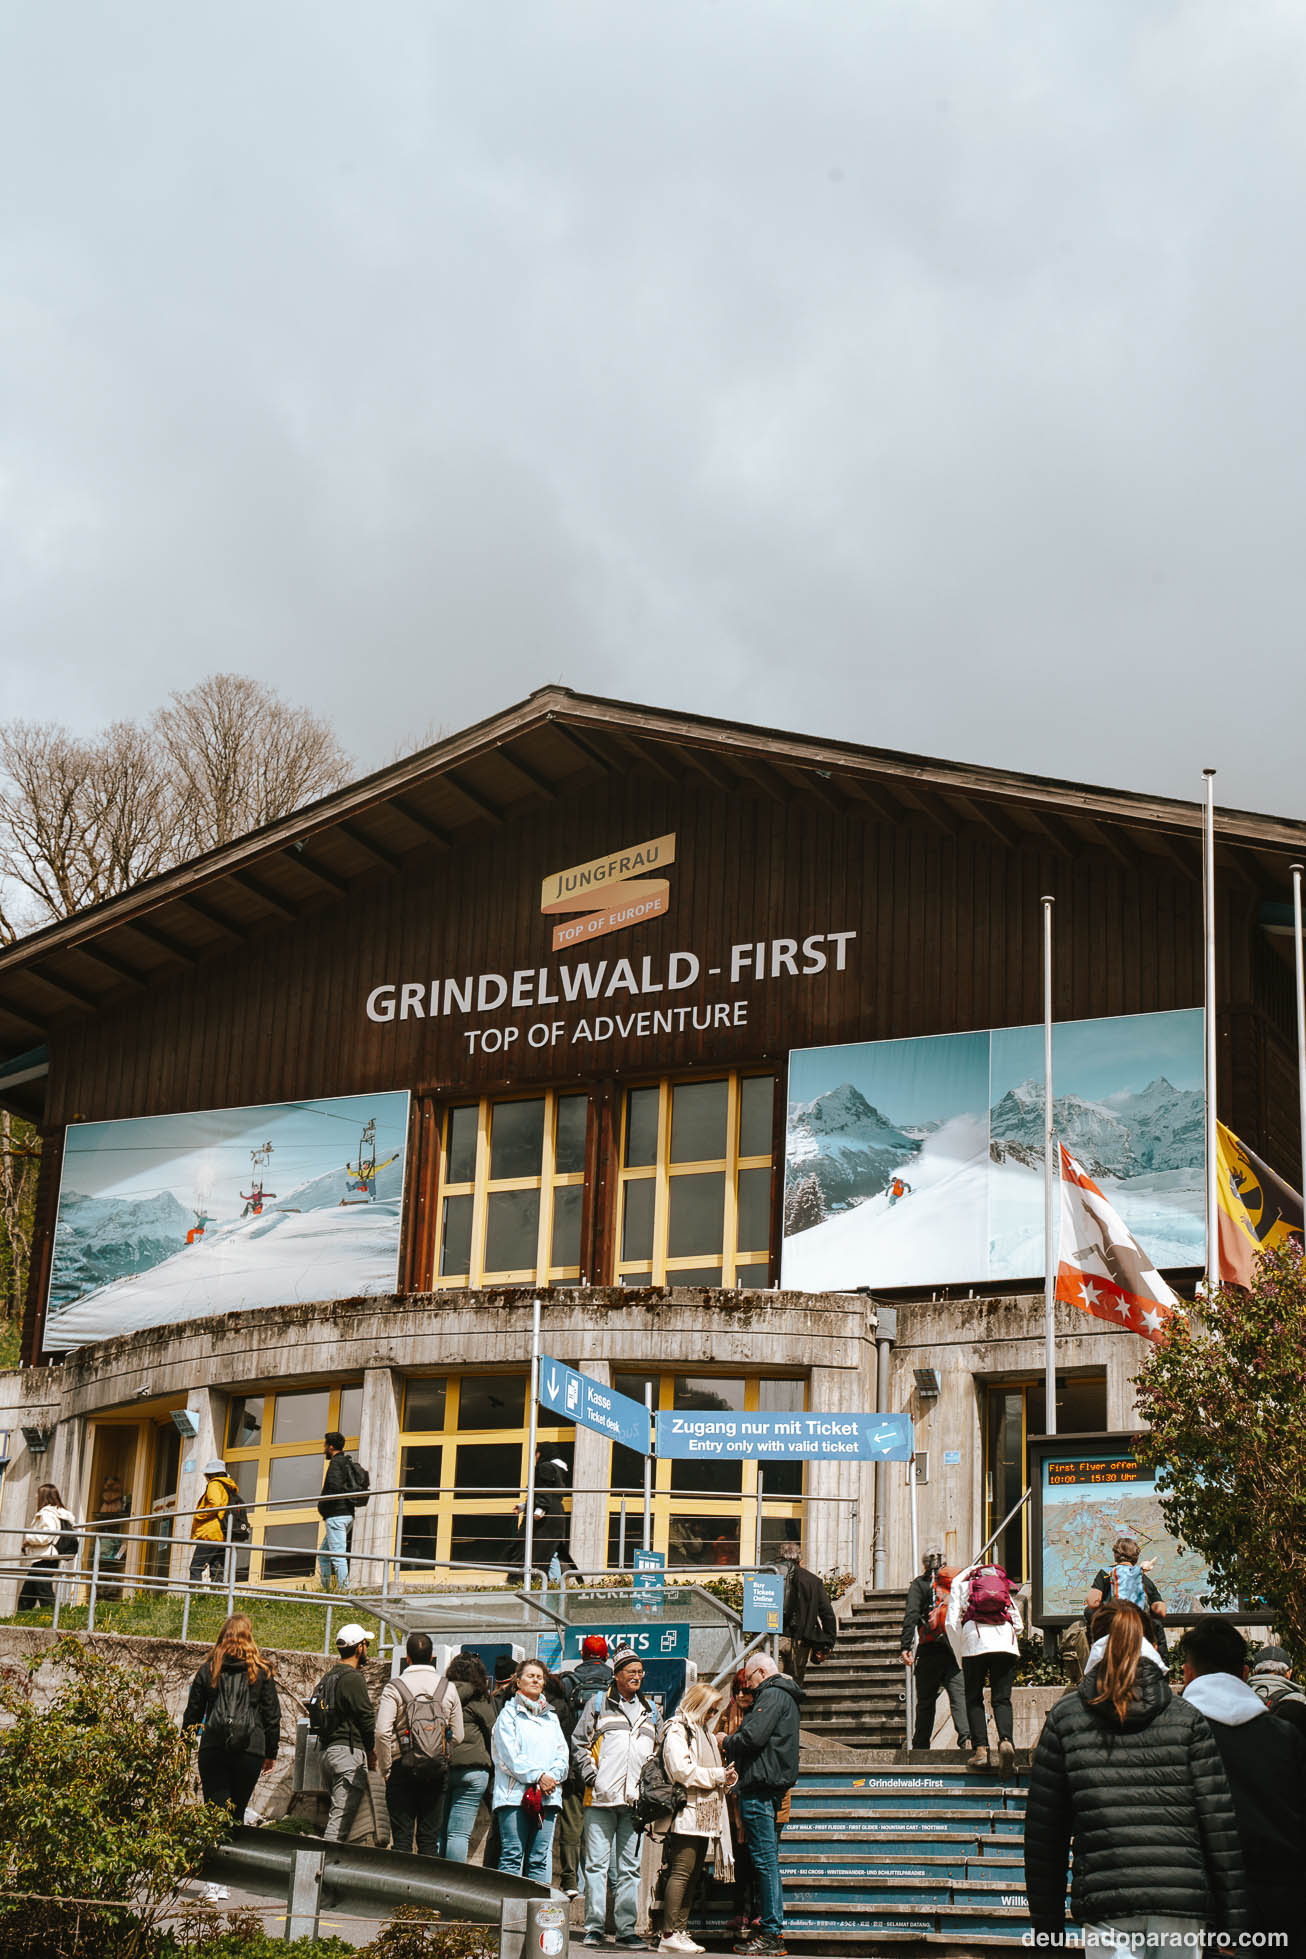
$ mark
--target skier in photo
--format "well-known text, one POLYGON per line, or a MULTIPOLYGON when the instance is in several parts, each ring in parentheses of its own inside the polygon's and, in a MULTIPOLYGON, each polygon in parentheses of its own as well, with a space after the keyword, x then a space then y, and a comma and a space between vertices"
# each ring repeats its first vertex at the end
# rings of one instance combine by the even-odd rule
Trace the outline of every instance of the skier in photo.
POLYGON ((895 1204, 908 1195, 912 1194, 912 1186, 899 1175, 895 1175, 889 1186, 889 1209, 893 1208, 895 1204))

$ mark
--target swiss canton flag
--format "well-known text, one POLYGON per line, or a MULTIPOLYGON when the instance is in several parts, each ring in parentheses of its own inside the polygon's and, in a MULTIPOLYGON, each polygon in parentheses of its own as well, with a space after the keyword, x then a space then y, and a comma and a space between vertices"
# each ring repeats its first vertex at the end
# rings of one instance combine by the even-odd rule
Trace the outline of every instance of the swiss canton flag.
POLYGON ((1129 1329, 1158 1343, 1164 1339, 1169 1318, 1183 1303, 1163 1279, 1095 1183, 1064 1147, 1060 1145, 1061 1190, 1060 1209, 1060 1250, 1056 1290, 1057 1298, 1086 1312, 1129 1329))

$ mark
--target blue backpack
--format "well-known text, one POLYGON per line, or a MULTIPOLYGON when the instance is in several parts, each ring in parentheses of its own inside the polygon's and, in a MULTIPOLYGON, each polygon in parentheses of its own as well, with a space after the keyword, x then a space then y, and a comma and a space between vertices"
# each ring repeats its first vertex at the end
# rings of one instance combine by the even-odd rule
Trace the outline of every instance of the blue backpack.
POLYGON ((1134 1563, 1119 1563, 1110 1568, 1111 1595, 1134 1605, 1146 1614, 1148 1606, 1142 1571, 1134 1563))

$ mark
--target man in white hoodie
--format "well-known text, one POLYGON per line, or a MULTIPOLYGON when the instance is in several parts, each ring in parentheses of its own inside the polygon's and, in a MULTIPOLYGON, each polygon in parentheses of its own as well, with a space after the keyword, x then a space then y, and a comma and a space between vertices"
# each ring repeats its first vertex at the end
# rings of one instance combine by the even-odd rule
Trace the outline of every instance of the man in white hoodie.
POLYGON ((947 1636, 962 1670, 969 1732, 975 1746, 966 1768, 979 1771, 991 1766, 983 1688, 987 1680, 998 1742, 998 1766, 1004 1779, 1011 1779, 1015 1771, 1014 1726, 1011 1694, 1020 1659, 1019 1638, 1022 1622, 1012 1594, 1014 1589, 1000 1566, 973 1564, 953 1578, 945 1622, 947 1636))
POLYGON ((1277 1720, 1247 1683, 1248 1655, 1244 1638, 1229 1620, 1209 1613, 1185 1631, 1182 1648, 1185 1701, 1208 1719, 1220 1753, 1233 1801, 1246 1875, 1249 1932, 1258 1947, 1297 1959, 1306 1952, 1306 1934, 1302 1906, 1302 1872, 1306 1854, 1306 1741, 1286 1723, 1277 1720))

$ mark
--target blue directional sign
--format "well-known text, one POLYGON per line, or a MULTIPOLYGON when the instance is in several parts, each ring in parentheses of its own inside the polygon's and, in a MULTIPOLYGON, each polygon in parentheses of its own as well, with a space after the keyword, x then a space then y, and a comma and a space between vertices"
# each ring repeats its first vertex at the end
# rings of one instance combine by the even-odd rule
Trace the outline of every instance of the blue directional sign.
POLYGON ((731 1459, 908 1461, 914 1453, 911 1418, 901 1413, 843 1413, 787 1415, 713 1414, 674 1411, 659 1413, 656 1418, 657 1453, 660 1458, 712 1460, 731 1459))
POLYGON ((665 1553, 637 1548, 634 1552, 634 1570, 632 1581, 635 1606, 642 1611, 661 1611, 665 1597, 665 1553))
POLYGON ((760 1574, 753 1577, 746 1577, 743 1582, 742 1630, 747 1633, 779 1633, 782 1628, 784 1593, 784 1580, 780 1574, 760 1574))
POLYGON ((595 1429, 612 1440, 646 1456, 652 1453, 649 1413, 644 1405, 549 1357, 541 1355, 538 1399, 543 1407, 575 1423, 595 1429))

